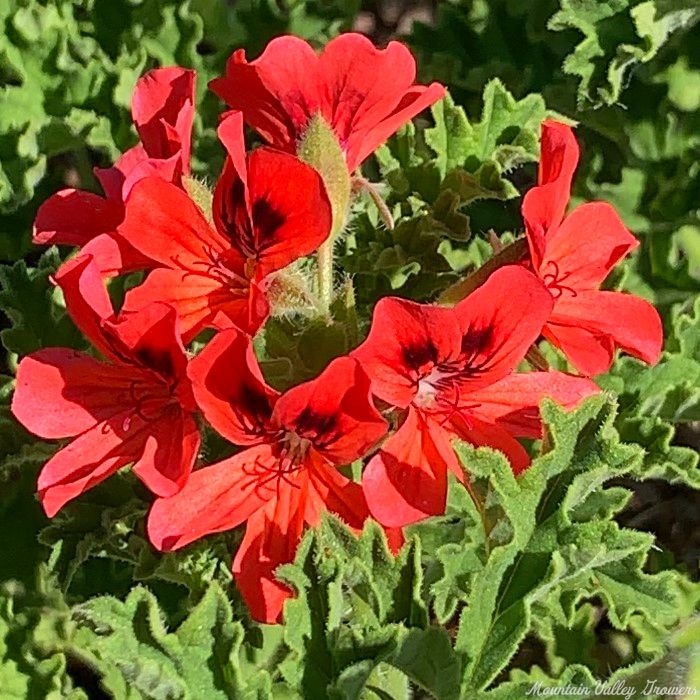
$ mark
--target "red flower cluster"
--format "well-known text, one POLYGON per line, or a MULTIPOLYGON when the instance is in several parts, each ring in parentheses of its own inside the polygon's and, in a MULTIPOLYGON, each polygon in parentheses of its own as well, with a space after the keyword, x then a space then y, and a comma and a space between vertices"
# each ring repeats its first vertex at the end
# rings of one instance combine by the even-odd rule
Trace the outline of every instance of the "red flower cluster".
POLYGON ((327 509, 341 516, 349 525, 359 529, 369 513, 361 487, 341 474, 336 467, 358 460, 385 435, 388 426, 372 402, 370 381, 357 360, 347 357, 336 358, 317 379, 292 388, 281 395, 265 384, 256 361, 250 339, 239 331, 232 330, 220 333, 189 365, 197 401, 207 421, 231 442, 246 448, 231 458, 193 474, 186 486, 174 498, 157 500, 147 521, 150 540, 161 550, 175 549, 210 533, 229 529, 247 520, 246 534, 233 562, 234 575, 254 617, 270 621, 277 619, 288 590, 274 579, 273 572, 278 565, 292 560, 305 523, 316 525, 322 511, 327 509))
POLYGON ((616 346, 651 363, 659 356, 661 337, 658 315, 646 302, 628 295, 596 289, 614 264, 637 244, 608 205, 589 203, 563 218, 578 151, 570 128, 550 121, 544 124, 540 183, 524 197, 523 212, 532 257, 525 265, 500 268, 478 289, 452 309, 390 297, 378 301, 368 338, 349 355, 334 360, 316 379, 278 393, 265 382, 251 340, 269 316, 269 284, 281 270, 322 248, 334 229, 334 206, 323 174, 295 157, 295 148, 313 118, 325 119, 351 173, 398 127, 445 94, 441 85, 414 86, 415 64, 409 52, 396 42, 379 51, 360 35, 345 34, 330 42, 320 56, 294 36, 275 39, 258 60, 248 63, 241 51, 233 54, 225 75, 211 86, 236 110, 225 114, 217 130, 227 156, 210 205, 194 197, 189 170, 194 74, 178 68, 154 70, 137 83, 132 111, 141 142, 109 169, 96 171, 105 195, 63 189, 42 206, 35 222, 35 242, 77 245, 81 251, 55 275, 71 317, 105 359, 63 348, 45 349, 21 359, 12 410, 26 427, 44 439, 74 438, 43 467, 38 492, 48 515, 127 464, 157 497, 148 519, 148 535, 158 550, 174 550, 206 535, 246 524, 245 535, 233 562, 234 576, 255 620, 274 622, 291 591, 274 578, 275 567, 292 560, 302 531, 328 509, 358 529, 371 514, 385 527, 395 549, 400 543, 402 526, 444 511, 448 473, 466 479, 450 444, 454 437, 503 451, 517 474, 529 465, 529 456, 517 437, 540 438, 539 402, 546 396, 569 408, 598 389, 588 376, 609 368, 616 346), (541 334, 562 350, 584 377, 549 371, 516 371, 541 334), (196 418, 200 413, 213 429, 239 448, 232 458, 192 471, 201 444, 196 418), (128 291, 121 310, 114 313, 104 278, 143 269, 144 282, 128 291), (246 154, 243 121, 256 129, 271 145, 246 154), (207 327, 217 333, 194 358, 184 348, 207 327), (338 469, 366 459, 361 485, 338 469))

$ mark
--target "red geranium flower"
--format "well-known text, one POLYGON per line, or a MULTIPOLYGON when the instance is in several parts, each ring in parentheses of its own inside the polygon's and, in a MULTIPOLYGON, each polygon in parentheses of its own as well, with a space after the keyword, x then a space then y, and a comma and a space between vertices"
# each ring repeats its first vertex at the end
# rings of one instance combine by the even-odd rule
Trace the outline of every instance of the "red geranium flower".
POLYGON ((295 153, 297 143, 303 136, 310 119, 319 113, 333 130, 345 155, 348 168, 351 173, 398 128, 444 96, 445 88, 437 83, 426 86, 414 85, 416 71, 414 58, 405 46, 392 40, 384 50, 377 49, 366 37, 356 33, 346 33, 331 40, 319 55, 303 40, 293 36, 284 36, 272 40, 258 59, 248 63, 243 50, 234 51, 227 64, 225 77, 213 80, 209 87, 230 106, 243 112, 244 118, 272 146, 295 153))
POLYGON ((174 67, 150 71, 136 83, 132 100, 132 116, 141 142, 123 154, 113 167, 105 169, 95 168, 94 172, 104 191, 104 196, 73 188, 61 190, 43 203, 38 210, 34 225, 33 242, 39 244, 62 244, 83 247, 84 253, 92 255, 100 270, 107 275, 148 267, 150 262, 113 234, 124 216, 124 202, 133 185, 145 176, 154 175, 180 186, 183 175, 189 175, 192 124, 194 115, 195 71, 174 67))
POLYGON ((265 148, 257 149, 246 158, 240 114, 232 114, 219 125, 219 136, 230 153, 214 193, 212 226, 198 207, 182 190, 158 178, 145 178, 134 187, 126 205, 126 215, 117 232, 133 247, 162 266, 150 273, 144 283, 127 293, 124 309, 138 309, 156 300, 168 302, 178 310, 186 342, 205 326, 224 328, 235 326, 253 334, 267 316, 268 309, 264 294, 264 280, 266 276, 316 249, 328 236, 331 226, 331 210, 322 180, 316 171, 293 156, 265 148))
POLYGON ((290 590, 272 576, 277 566, 292 561, 304 524, 317 525, 321 512, 327 509, 341 516, 351 527, 360 528, 368 513, 361 487, 343 476, 335 467, 357 460, 385 434, 387 425, 372 403, 369 380, 355 359, 344 357, 334 360, 317 379, 293 388, 281 395, 266 385, 260 373, 249 338, 235 330, 220 332, 189 366, 196 398, 208 421, 229 441, 248 448, 227 460, 194 472, 185 488, 172 498, 156 501, 147 520, 150 539, 159 550, 174 550, 210 533, 228 530, 247 520, 246 533, 233 562, 233 574, 254 618, 263 622, 276 622, 290 590))
POLYGON ((606 371, 612 364, 616 347, 648 363, 655 363, 660 355, 663 339, 661 320, 653 306, 644 299, 626 293, 598 290, 601 284, 614 266, 637 246, 638 242, 626 228, 613 208, 608 203, 594 202, 583 204, 565 217, 572 178, 578 159, 578 146, 570 127, 553 121, 544 121, 542 128, 541 159, 538 184, 525 195, 522 210, 534 270, 550 290, 555 300, 554 308, 542 333, 554 345, 562 350, 574 367, 584 374, 593 375, 606 371))
POLYGON ((363 487, 372 515, 387 527, 400 527, 445 510, 448 470, 463 480, 463 472, 450 444, 455 435, 476 445, 488 445, 504 452, 517 473, 529 465, 529 456, 514 436, 535 437, 542 435, 538 406, 543 397, 550 397, 569 408, 599 389, 589 380, 556 372, 512 373, 540 332, 554 302, 539 279, 521 267, 507 266, 492 273, 487 282, 453 308, 436 307, 394 298, 384 298, 376 305, 368 338, 352 355, 358 359, 370 377, 375 396, 408 413, 402 425, 370 461, 363 475, 363 487))
POLYGON ((64 265, 55 278, 64 293, 68 310, 76 324, 108 360, 103 362, 85 353, 65 348, 44 349, 23 358, 18 367, 16 388, 12 403, 12 413, 30 431, 45 439, 75 437, 73 441, 50 459, 40 473, 38 484, 39 494, 46 513, 51 517, 67 502, 103 480, 123 466, 133 462, 133 471, 153 492, 161 496, 170 496, 181 488, 191 471, 200 443, 198 431, 192 415, 196 408, 186 373, 187 357, 179 336, 175 310, 163 304, 154 304, 138 313, 115 317, 98 269, 89 257, 81 257, 64 265))

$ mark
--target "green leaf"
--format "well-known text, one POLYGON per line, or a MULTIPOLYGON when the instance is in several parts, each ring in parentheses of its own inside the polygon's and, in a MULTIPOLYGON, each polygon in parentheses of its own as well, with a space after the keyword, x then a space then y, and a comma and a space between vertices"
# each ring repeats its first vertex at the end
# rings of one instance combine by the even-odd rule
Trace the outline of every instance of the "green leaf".
POLYGON ((469 601, 474 576, 483 569, 485 543, 479 515, 475 510, 466 490, 451 477, 445 516, 431 518, 406 528, 407 536, 416 535, 422 543, 425 584, 429 591, 429 596, 435 616, 440 624, 444 624, 453 618, 459 607, 469 601))
POLYGON ((675 444, 676 424, 700 419, 700 364, 697 360, 700 355, 700 297, 696 297, 693 302, 675 308, 672 317, 672 332, 666 340, 666 348, 659 363, 645 370, 637 360, 623 357, 614 365, 610 374, 599 379, 601 385, 618 393, 621 409, 617 424, 623 439, 642 445, 646 451, 643 463, 633 471, 635 478, 642 479, 662 478, 673 483, 685 483, 694 488, 700 487, 700 476, 697 451, 675 444))
POLYGON ((693 26, 700 18, 700 11, 695 4, 680 2, 668 2, 662 11, 660 3, 650 0, 639 3, 623 0, 601 3, 590 0, 561 0, 561 9, 550 19, 548 27, 556 32, 572 28, 581 32, 585 37, 566 58, 563 65, 564 71, 580 78, 578 94, 579 107, 589 103, 594 106, 614 104, 619 98, 628 78, 629 71, 638 65, 649 62, 667 42, 673 33, 693 26))
MULTIPOLYGON (((473 696, 479 700, 514 700, 527 697, 528 693, 532 693, 533 688, 543 696, 550 694, 559 697, 570 698, 574 696, 564 694, 561 689, 574 688, 590 689, 588 695, 592 694, 599 683, 593 676, 588 668, 579 664, 570 664, 558 678, 552 678, 539 667, 535 666, 527 672, 517 669, 511 675, 511 679, 499 685, 489 692, 480 693, 473 696)), ((580 694, 576 697, 587 697, 587 695, 580 694)))
POLYGON ((57 301, 57 294, 49 283, 49 278, 58 268, 61 262, 56 249, 52 248, 43 253, 36 268, 28 268, 22 259, 13 265, 0 265, 0 308, 11 321, 12 326, 0 332, 0 339, 7 350, 22 355, 47 347, 57 346, 80 347, 84 346, 84 341, 63 308, 57 301))
POLYGON ((180 551, 163 554, 156 552, 148 541, 145 530, 146 502, 143 498, 144 490, 131 474, 121 472, 64 507, 39 534, 39 542, 52 550, 48 562, 62 589, 71 601, 82 600, 90 596, 107 592, 117 594, 128 592, 134 581, 147 582, 161 595, 161 605, 174 598, 178 605, 191 604, 200 598, 213 581, 226 586, 230 581, 229 558, 237 538, 235 533, 225 533, 199 541, 180 551), (163 583, 175 585, 180 589, 176 591, 163 583), (101 581, 106 576, 109 582, 101 581))
POLYGON ((459 697, 459 664, 453 652, 449 637, 445 631, 437 628, 430 628, 425 630, 413 629, 402 631, 395 647, 379 661, 370 659, 348 666, 341 674, 333 690, 338 697, 346 699, 394 698, 411 697, 406 691, 408 679, 440 700, 451 700, 459 697), (387 690, 388 684, 384 674, 388 675, 392 686, 387 690), (392 670, 401 672, 397 675, 386 672, 392 670))
POLYGON ((481 541, 486 557, 484 568, 473 575, 467 606, 462 613, 455 649, 465 657, 464 687, 484 689, 508 662, 536 620, 544 635, 552 637, 551 621, 567 627, 573 623, 580 603, 596 596, 603 601, 610 623, 619 630, 628 627, 633 614, 638 612, 669 628, 678 621, 679 580, 673 573, 646 574, 642 569, 653 540, 648 534, 622 529, 609 517, 625 504, 626 496, 617 486, 611 493, 600 493, 601 487, 608 480, 629 472, 643 460, 640 449, 622 444, 613 427, 615 408, 600 397, 587 400, 577 411, 567 414, 546 402, 542 412, 553 449, 539 459, 516 481, 505 459, 493 451, 460 445, 457 451, 469 476, 478 507, 466 506, 472 541, 481 541))
MULTIPOLYGON (((611 676, 608 684, 621 683, 632 693, 656 697, 668 696, 668 692, 664 692, 663 688, 685 688, 692 689, 697 677, 697 673, 700 662, 700 625, 696 616, 676 631, 666 641, 663 656, 649 664, 639 664, 620 670, 611 676)), ((677 694, 686 695, 682 692, 677 694)))
POLYGON ((283 672, 304 697, 336 697, 349 698, 382 697, 384 679, 394 689, 404 687, 404 681, 384 667, 388 664, 437 697, 455 697, 458 691, 459 662, 452 651, 448 636, 441 630, 429 627, 422 592, 419 543, 415 540, 409 541, 395 558, 390 555, 381 529, 369 520, 359 538, 331 516, 323 516, 320 526, 306 534, 299 547, 294 564, 280 567, 276 574, 296 591, 297 597, 286 602, 284 611, 285 639, 297 660, 295 665, 288 661, 283 672))
POLYGON ((78 628, 74 640, 90 657, 101 674, 103 687, 116 698, 138 697, 149 698, 180 698, 184 699, 246 697, 245 693, 257 693, 257 689, 270 691, 269 675, 262 671, 248 678, 242 678, 237 659, 244 634, 241 624, 233 621, 230 603, 218 585, 213 583, 179 627, 173 632, 167 631, 155 597, 145 588, 136 587, 123 603, 111 597, 95 598, 73 608, 72 616, 78 628))
MULTIPOLYGON (((457 167, 463 167, 472 172, 478 172, 480 167, 489 162, 498 166, 499 173, 505 173, 525 163, 537 160, 539 149, 539 131, 542 120, 549 114, 541 96, 533 94, 518 101, 510 94, 501 81, 493 79, 484 88, 481 120, 471 126, 462 108, 456 106, 449 95, 432 108, 436 126, 425 131, 426 143, 437 153, 437 162, 442 176, 457 167)), ((517 190, 511 186, 506 192, 509 197, 517 196, 517 190)))
MULTIPOLYGON (((438 292, 455 282, 462 271, 477 264, 468 245, 474 228, 472 212, 482 203, 485 208, 492 202, 500 213, 504 208, 496 202, 514 199, 520 193, 511 180, 512 173, 522 166, 538 160, 540 123, 549 114, 541 95, 530 95, 517 101, 499 80, 491 80, 484 89, 481 119, 471 121, 449 95, 432 107, 435 126, 420 130, 409 124, 387 142, 376 154, 382 176, 390 187, 386 201, 397 222, 393 230, 387 230, 372 211, 357 210, 348 229, 343 266, 356 280, 358 306, 362 312, 384 295, 397 294, 420 301, 433 300, 438 292)), ((514 203, 512 221, 496 222, 487 207, 477 220, 476 229, 516 230, 522 225, 514 203)))
POLYGON ((68 642, 73 630, 67 605, 46 575, 45 570, 39 569, 35 589, 28 589, 16 581, 5 581, 0 592, 0 685, 4 698, 22 700, 87 700, 87 695, 75 686, 67 670, 68 642))

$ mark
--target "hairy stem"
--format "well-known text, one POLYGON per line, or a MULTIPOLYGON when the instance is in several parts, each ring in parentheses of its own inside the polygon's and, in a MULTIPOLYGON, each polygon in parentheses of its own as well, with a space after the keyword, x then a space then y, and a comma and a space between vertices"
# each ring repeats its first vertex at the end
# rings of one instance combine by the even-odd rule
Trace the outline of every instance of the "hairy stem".
POLYGON ((549 371, 550 367, 546 359, 537 346, 533 344, 528 350, 525 358, 530 365, 535 369, 539 371, 549 371))
POLYGON ((391 212, 379 193, 375 185, 360 175, 355 175, 352 182, 353 191, 359 191, 364 190, 369 195, 376 207, 380 217, 388 230, 393 230, 395 226, 391 212))
POLYGON ((333 251, 334 237, 332 233, 317 250, 317 270, 318 290, 320 305, 325 313, 329 313, 333 297, 333 251))

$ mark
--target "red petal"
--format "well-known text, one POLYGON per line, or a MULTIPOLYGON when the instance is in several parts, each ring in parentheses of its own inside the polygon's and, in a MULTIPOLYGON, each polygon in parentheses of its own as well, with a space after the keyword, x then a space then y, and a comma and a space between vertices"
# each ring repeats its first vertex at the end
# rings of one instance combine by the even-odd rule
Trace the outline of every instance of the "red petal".
POLYGON ((218 135, 227 150, 228 156, 214 190, 212 206, 212 216, 217 229, 245 260, 257 257, 245 243, 253 237, 252 207, 249 190, 248 169, 244 138, 242 112, 230 111, 221 122, 217 130, 218 135))
POLYGON ((318 57, 307 43, 295 37, 287 36, 273 39, 258 60, 248 63, 242 50, 235 52, 227 64, 226 77, 212 81, 209 86, 232 107, 242 111, 245 118, 271 145, 294 153, 296 142, 302 135, 311 116, 319 111, 333 128, 345 152, 349 169, 353 171, 359 164, 404 123, 444 96, 444 88, 436 83, 428 87, 412 86, 415 75, 415 62, 408 49, 396 42, 390 42, 386 49, 377 49, 362 34, 346 33, 332 40, 318 57))
POLYGON ((472 391, 489 385, 510 374, 524 357, 528 349, 540 334, 553 306, 552 297, 540 280, 520 266, 505 266, 495 271, 483 285, 453 308, 462 330, 462 353, 460 361, 463 365, 459 387, 472 391))
POLYGON ((247 183, 247 170, 244 163, 244 170, 238 170, 231 158, 227 158, 220 176, 215 187, 212 204, 212 217, 217 230, 227 240, 228 244, 242 260, 255 259, 257 254, 252 248, 254 236, 253 232, 252 211, 247 183))
POLYGON ((231 163, 237 176, 242 182, 246 193, 248 184, 245 140, 244 137, 244 131, 243 114, 238 111, 229 111, 222 119, 217 129, 217 134, 222 143, 225 147, 231 163))
POLYGON ((613 267, 639 244, 632 234, 627 230, 612 206, 602 202, 592 202, 583 205, 574 210, 548 238, 540 271, 541 276, 553 276, 565 291, 567 287, 576 290, 594 289, 605 279, 613 267))
POLYGON ((213 216, 217 228, 240 252, 243 258, 256 261, 256 275, 259 279, 314 251, 329 236, 331 225, 331 209, 322 179, 316 171, 293 156, 266 148, 257 149, 250 155, 246 165, 241 113, 236 111, 223 120, 218 129, 219 136, 230 155, 215 189, 213 204, 213 216))
POLYGON ((319 455, 314 455, 307 463, 310 484, 309 495, 306 505, 305 520, 309 525, 314 526, 319 522, 322 511, 327 510, 339 516, 352 528, 360 529, 369 515, 369 511, 363 490, 361 486, 343 476, 338 470, 319 455))
POLYGON ((450 443, 450 436, 439 424, 424 417, 414 408, 410 408, 406 420, 396 433, 384 444, 380 452, 370 460, 363 474, 362 485, 371 514, 385 527, 401 527, 444 512, 446 500, 448 470, 459 470, 458 463, 450 443))
POLYGON ((541 419, 539 413, 539 406, 543 398, 549 398, 568 409, 574 408, 585 398, 599 393, 600 389, 595 383, 585 378, 572 376, 564 373, 553 371, 549 372, 532 372, 510 375, 490 386, 470 393, 469 401, 479 405, 472 409, 473 414, 484 421, 501 425, 514 435, 533 438, 541 437, 541 419))
POLYGON ((264 508, 249 519, 245 536, 234 559, 233 572, 238 586, 255 620, 265 622, 274 622, 279 620, 283 602, 292 594, 289 589, 275 580, 274 571, 279 565, 293 560, 299 540, 303 532, 308 483, 304 474, 296 473, 301 476, 293 484, 282 480, 277 487, 277 497, 264 508))
POLYGON ((236 527, 269 502, 272 491, 262 488, 257 475, 258 463, 272 465, 278 463, 268 444, 250 448, 216 464, 194 471, 183 488, 178 493, 167 499, 159 499, 155 501, 148 516, 147 529, 150 541, 162 552, 180 548, 208 534, 224 531, 236 527))
POLYGON ((174 308, 163 303, 156 302, 135 312, 121 313, 116 322, 107 321, 104 325, 105 332, 114 338, 114 345, 120 347, 125 356, 147 369, 152 370, 168 381, 180 380, 185 377, 188 363, 187 355, 178 330, 179 319, 174 308))
POLYGON ((429 372, 435 364, 458 357, 460 349, 460 336, 459 327, 453 310, 385 296, 375 306, 370 331, 366 340, 351 355, 358 360, 371 379, 373 392, 380 398, 398 407, 407 407, 416 395, 418 379, 429 372))
POLYGON ((174 307, 180 319, 180 329, 184 342, 188 343, 205 327, 229 328, 234 326, 251 333, 256 332, 264 318, 257 294, 249 288, 238 293, 220 281, 204 275, 178 270, 157 269, 152 271, 141 285, 130 290, 126 295, 122 311, 136 311, 154 302, 160 301, 174 307))
POLYGON ((91 257, 81 256, 63 264, 54 276, 54 280, 63 292, 68 313, 81 332, 106 356, 113 359, 119 359, 108 337, 104 335, 103 327, 104 321, 114 319, 112 304, 99 271, 91 257))
MULTIPOLYGON (((591 376, 607 371, 610 367, 614 359, 615 347, 613 340, 609 336, 601 335, 571 325, 561 325, 550 321, 543 330, 544 337, 553 345, 561 349, 569 361, 576 369, 584 374, 591 376)), ((568 323, 579 322, 572 319, 563 319, 568 323)))
POLYGON ((125 219, 118 229, 118 234, 144 255, 168 267, 190 269, 194 272, 205 273, 207 264, 212 264, 212 253, 219 253, 228 248, 227 242, 209 224, 197 206, 188 195, 177 187, 156 177, 149 177, 138 182, 131 191, 127 201, 125 219))
POLYGON ((371 154, 402 126, 427 108, 444 98, 446 91, 445 87, 435 82, 427 86, 414 86, 408 89, 392 112, 374 126, 356 134, 351 134, 348 143, 346 158, 349 169, 351 173, 371 154))
POLYGON ((152 268, 155 262, 139 252, 116 233, 99 234, 81 248, 81 256, 91 256, 102 277, 112 277, 136 271, 152 268))
POLYGON ((149 434, 146 440, 142 456, 133 466, 133 471, 152 492, 161 497, 170 497, 180 491, 187 481, 191 472, 199 450, 200 438, 196 423, 189 415, 184 414, 178 405, 170 405, 160 417, 149 424, 149 434))
POLYGON ((107 200, 108 199, 123 206, 123 200, 122 189, 126 174, 132 169, 132 167, 144 157, 142 147, 139 145, 124 152, 113 166, 108 168, 93 168, 93 172, 103 189, 107 200))
POLYGON ((150 71, 137 82, 132 99, 132 113, 135 124, 148 155, 153 158, 166 159, 181 150, 182 161, 186 168, 190 164, 191 134, 194 112, 195 71, 175 67, 169 67, 150 71))
POLYGON ((141 160, 135 163, 133 167, 128 172, 125 178, 122 189, 124 201, 127 200, 134 186, 142 180, 154 177, 168 183, 173 183, 179 186, 182 173, 182 160, 179 150, 176 154, 167 159, 157 159, 148 157, 144 152, 141 160))
POLYGON ((270 428, 269 424, 273 406, 279 394, 266 385, 259 368, 250 338, 236 329, 219 333, 190 364, 188 373, 192 381, 196 400, 208 422, 222 435, 235 444, 248 445, 259 443, 270 428), (234 373, 230 368, 237 368, 234 373))
POLYGON ((545 240, 549 230, 557 226, 563 218, 570 196, 571 184, 579 156, 579 148, 572 130, 569 126, 551 120, 547 120, 542 123, 541 152, 538 185, 527 192, 523 201, 522 211, 534 266, 539 268, 546 244, 545 240))
MULTIPOLYGON (((302 508, 297 508, 294 521, 291 527, 280 527, 279 517, 273 508, 268 507, 252 516, 248 521, 245 535, 234 558, 233 571, 237 585, 250 611, 252 618, 259 622, 272 624, 280 621, 284 601, 293 596, 291 589, 274 578, 274 571, 280 565, 292 561, 301 535, 303 523, 302 508)), ((287 495, 292 496, 290 489, 286 489, 287 495)))
POLYGON ((610 342, 629 354, 651 364, 657 363, 663 343, 663 330, 658 312, 647 300, 626 293, 605 291, 578 292, 575 297, 563 296, 557 300, 547 330, 557 339, 556 343, 580 372, 591 375, 606 371, 612 362, 612 352, 607 362, 582 356, 577 346, 567 340, 567 327, 578 328, 593 335, 608 338, 610 342))
POLYGON ((285 151, 295 152, 297 139, 302 133, 311 116, 319 110, 318 83, 318 59, 312 48, 304 40, 291 36, 284 36, 271 40, 260 57, 248 64, 243 51, 234 52, 227 64, 225 77, 211 81, 209 87, 231 107, 242 112, 245 120, 270 144, 285 151))
POLYGON ((124 399, 129 396, 129 388, 135 378, 121 365, 113 365, 101 362, 86 354, 63 348, 48 348, 32 354, 22 359, 17 370, 16 388, 12 400, 12 413, 31 432, 45 439, 63 438, 77 435, 124 410, 124 399))
POLYGON ((446 90, 435 83, 427 89, 421 86, 412 88, 416 73, 415 61, 409 50, 401 43, 390 41, 385 49, 378 49, 365 36, 355 33, 345 33, 335 38, 326 45, 320 57, 323 115, 332 126, 346 154, 348 167, 351 172, 395 131, 421 111, 444 96, 446 90))
POLYGON ((387 432, 387 425, 372 402, 369 378, 356 360, 350 357, 339 357, 331 362, 321 375, 314 380, 292 388, 280 397, 275 406, 272 419, 273 424, 310 440, 315 449, 328 460, 336 464, 347 464, 361 457, 387 432))
POLYGON ((38 244, 60 244, 82 246, 100 234, 114 231, 123 218, 123 207, 121 202, 114 202, 93 193, 74 189, 64 189, 48 198, 38 209, 33 230, 33 243, 38 244))
POLYGON ((248 157, 248 182, 252 225, 247 219, 245 202, 242 198, 243 188, 237 188, 231 174, 219 181, 214 196, 214 219, 219 230, 225 232, 244 257, 256 261, 256 275, 261 278, 288 265, 295 260, 311 253, 329 236, 331 228, 331 208, 321 176, 313 169, 293 156, 266 148, 259 148, 248 157))
POLYGON ((552 183, 557 183, 561 191, 561 196, 556 210, 561 212, 555 219, 561 220, 567 205, 572 181, 579 157, 579 148, 572 128, 563 123, 548 119, 543 121, 541 127, 541 152, 538 176, 538 185, 540 186, 552 183))
POLYGON ((149 425, 127 410, 95 426, 83 433, 51 458, 41 471, 38 482, 39 495, 47 515, 51 517, 66 503, 102 481, 123 466, 138 459, 143 449, 145 441, 148 435, 149 425))
MULTIPOLYGON (((531 465, 531 460, 525 448, 502 426, 473 419, 468 427, 463 424, 454 425, 456 435, 476 446, 487 446, 503 452, 508 459, 515 474, 520 473, 531 465)), ((468 472, 469 466, 468 464, 463 466, 468 472)))
POLYGON ((402 528, 384 528, 387 539, 387 544, 391 553, 395 556, 397 555, 403 546, 406 540, 402 528))
POLYGON ((363 132, 369 131, 389 115, 399 103, 414 81, 416 68, 414 58, 405 46, 397 42, 390 42, 385 49, 377 49, 369 39, 359 33, 345 33, 335 38, 326 45, 320 57, 320 83, 322 87, 322 110, 324 118, 330 123, 344 148, 348 149, 351 139, 362 138, 363 132))

